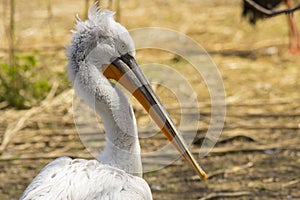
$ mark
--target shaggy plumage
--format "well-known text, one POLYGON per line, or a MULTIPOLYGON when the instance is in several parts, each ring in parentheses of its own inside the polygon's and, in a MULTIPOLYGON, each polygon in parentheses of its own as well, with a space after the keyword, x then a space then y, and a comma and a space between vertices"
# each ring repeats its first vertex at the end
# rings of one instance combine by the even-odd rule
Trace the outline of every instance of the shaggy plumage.
POLYGON ((127 30, 113 19, 113 12, 105 10, 101 10, 94 5, 89 11, 88 21, 77 20, 76 30, 73 33, 71 45, 67 50, 69 60, 69 64, 66 68, 68 72, 68 77, 72 83, 73 87, 78 95, 90 108, 95 109, 96 113, 100 115, 104 124, 106 131, 106 145, 104 151, 99 155, 98 160, 94 160, 72 159, 68 157, 62 157, 55 160, 46 166, 34 179, 24 192, 21 198, 22 200, 37 199, 45 200, 62 199, 82 200, 86 199, 113 200, 130 200, 134 199, 145 200, 151 200, 152 198, 150 189, 147 183, 140 177, 142 172, 142 167, 136 122, 134 117, 133 110, 124 94, 102 74, 102 67, 110 63, 115 59, 124 54, 134 55, 134 44, 127 30))

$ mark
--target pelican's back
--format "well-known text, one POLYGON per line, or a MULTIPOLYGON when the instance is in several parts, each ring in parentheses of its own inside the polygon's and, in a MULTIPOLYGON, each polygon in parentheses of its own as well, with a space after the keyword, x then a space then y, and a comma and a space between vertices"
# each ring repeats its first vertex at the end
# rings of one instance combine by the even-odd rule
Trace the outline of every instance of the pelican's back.
POLYGON ((96 160, 72 159, 68 157, 61 157, 48 164, 35 178, 27 188, 20 199, 24 200, 35 199, 51 200, 56 199, 89 200, 87 199, 108 200, 125 200, 129 199, 142 200, 148 200, 152 199, 150 188, 146 182, 141 178, 128 174, 124 171, 110 166, 101 164, 96 160))

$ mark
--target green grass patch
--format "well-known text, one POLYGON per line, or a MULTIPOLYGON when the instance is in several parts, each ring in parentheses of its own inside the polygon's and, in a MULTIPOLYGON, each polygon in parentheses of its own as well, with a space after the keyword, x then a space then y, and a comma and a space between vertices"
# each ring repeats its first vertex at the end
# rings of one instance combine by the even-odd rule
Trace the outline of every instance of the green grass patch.
POLYGON ((6 101, 10 107, 14 107, 18 109, 25 109, 31 107, 41 101, 46 96, 50 89, 49 81, 45 78, 42 78, 41 74, 37 70, 37 61, 35 56, 31 55, 19 55, 15 57, 13 66, 6 63, 0 63, 0 100, 1 102, 6 101))

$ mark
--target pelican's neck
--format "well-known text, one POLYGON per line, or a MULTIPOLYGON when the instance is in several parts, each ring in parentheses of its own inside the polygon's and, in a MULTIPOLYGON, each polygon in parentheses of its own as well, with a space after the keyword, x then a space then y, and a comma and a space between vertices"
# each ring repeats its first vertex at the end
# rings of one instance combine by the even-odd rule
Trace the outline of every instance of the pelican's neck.
MULTIPOLYGON (((123 99, 122 95, 124 94, 120 93, 120 107, 111 109, 106 106, 101 105, 96 103, 96 112, 100 115, 105 127, 106 133, 106 145, 103 152, 99 155, 99 160, 103 163, 120 168, 131 174, 141 176, 142 172, 142 168, 140 152, 140 147, 136 125, 136 122, 131 105, 130 105, 125 97, 123 99)), ((117 87, 115 91, 119 91, 117 87)))
POLYGON ((133 112, 133 110, 126 97, 120 90, 112 84, 101 74, 99 74, 99 70, 93 65, 85 64, 87 65, 81 67, 81 71, 77 72, 76 79, 74 82, 74 88, 79 97, 83 99, 88 106, 93 109, 96 113, 100 115, 105 127, 106 135, 106 145, 98 160, 102 163, 111 165, 132 174, 141 176, 142 172, 142 167, 140 153, 140 148, 135 118, 133 112))

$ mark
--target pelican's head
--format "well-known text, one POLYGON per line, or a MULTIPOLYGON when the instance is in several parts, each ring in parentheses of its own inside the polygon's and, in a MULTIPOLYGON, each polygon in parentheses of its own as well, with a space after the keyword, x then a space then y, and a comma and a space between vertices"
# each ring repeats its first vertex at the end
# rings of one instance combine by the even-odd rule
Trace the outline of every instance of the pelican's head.
POLYGON ((200 177, 206 179, 206 174, 198 164, 186 146, 179 132, 158 98, 152 89, 148 81, 141 70, 134 57, 134 44, 127 30, 113 19, 113 12, 106 10, 100 10, 97 6, 92 6, 89 10, 88 19, 85 21, 77 21, 76 31, 74 31, 71 48, 70 46, 68 50, 69 65, 67 67, 69 79, 73 82, 78 79, 81 85, 83 85, 82 90, 87 89, 92 90, 93 93, 102 97, 100 93, 105 91, 98 86, 102 83, 107 82, 107 79, 113 79, 117 81, 129 91, 142 105, 165 135, 171 141, 182 156, 193 167, 200 177), (98 76, 106 79, 105 80, 95 83, 96 78, 92 80, 91 79, 98 76))
POLYGON ((73 31, 72 44, 68 49, 68 57, 70 62, 67 68, 68 72, 68 76, 71 81, 74 81, 77 72, 78 72, 81 65, 84 62, 91 64, 97 67, 102 72, 102 67, 110 64, 117 58, 123 55, 128 54, 132 56, 135 54, 134 45, 133 41, 128 32, 123 26, 115 21, 113 17, 114 12, 107 10, 102 10, 94 4, 89 10, 88 14, 88 18, 86 21, 82 21, 77 17, 76 31, 73 31))

